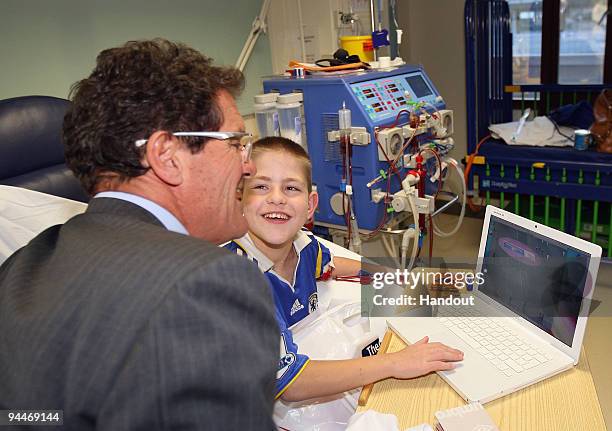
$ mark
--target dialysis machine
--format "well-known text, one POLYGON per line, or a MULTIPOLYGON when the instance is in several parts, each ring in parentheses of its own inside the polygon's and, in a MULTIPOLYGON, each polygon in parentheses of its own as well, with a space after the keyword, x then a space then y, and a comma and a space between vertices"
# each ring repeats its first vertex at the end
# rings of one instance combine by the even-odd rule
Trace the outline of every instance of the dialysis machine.
POLYGON ((383 71, 360 71, 339 75, 308 75, 304 77, 274 77, 263 80, 264 93, 302 93, 303 113, 302 121, 295 120, 295 129, 304 128, 302 139, 307 141, 307 150, 312 160, 313 180, 319 195, 319 207, 315 215, 315 225, 352 230, 354 235, 358 229, 365 233, 380 230, 403 211, 418 212, 422 223, 414 223, 412 227, 423 226, 427 213, 431 217, 435 211, 433 196, 439 191, 439 184, 448 165, 443 159, 452 147, 453 115, 421 66, 407 65, 383 71))

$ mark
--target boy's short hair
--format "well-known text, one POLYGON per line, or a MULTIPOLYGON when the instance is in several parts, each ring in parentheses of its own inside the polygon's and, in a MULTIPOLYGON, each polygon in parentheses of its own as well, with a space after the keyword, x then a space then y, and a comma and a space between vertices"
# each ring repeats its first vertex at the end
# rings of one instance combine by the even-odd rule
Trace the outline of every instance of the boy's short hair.
POLYGON ((312 164, 308 154, 301 145, 287 138, 281 137, 273 136, 262 138, 253 143, 252 157, 254 159, 260 154, 267 151, 283 151, 289 154, 301 162, 303 169, 309 194, 312 190, 312 164))

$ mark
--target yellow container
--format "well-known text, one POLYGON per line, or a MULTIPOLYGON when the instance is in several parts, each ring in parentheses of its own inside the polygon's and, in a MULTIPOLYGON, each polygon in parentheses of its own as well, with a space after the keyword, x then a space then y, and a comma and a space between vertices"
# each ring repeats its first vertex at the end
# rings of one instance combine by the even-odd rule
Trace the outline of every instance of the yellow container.
POLYGON ((368 62, 374 60, 373 51, 373 47, 372 40, 371 36, 344 36, 340 38, 341 47, 347 51, 351 55, 358 55, 362 61, 368 62))

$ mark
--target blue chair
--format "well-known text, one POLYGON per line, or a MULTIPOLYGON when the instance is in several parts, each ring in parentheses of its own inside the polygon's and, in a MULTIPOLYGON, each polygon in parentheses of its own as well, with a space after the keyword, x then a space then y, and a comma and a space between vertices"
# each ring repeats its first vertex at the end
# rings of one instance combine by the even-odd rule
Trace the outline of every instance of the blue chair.
POLYGON ((0 184, 16 186, 78 201, 87 202, 89 198, 74 175, 66 166, 61 134, 64 115, 70 104, 69 100, 45 96, 27 96, 0 100, 0 184))

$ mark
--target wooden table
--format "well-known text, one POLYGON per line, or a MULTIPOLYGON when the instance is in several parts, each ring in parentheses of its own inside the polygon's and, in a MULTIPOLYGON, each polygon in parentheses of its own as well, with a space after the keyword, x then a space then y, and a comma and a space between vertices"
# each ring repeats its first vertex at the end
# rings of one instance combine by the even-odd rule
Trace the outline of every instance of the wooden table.
MULTIPOLYGON (((501 431, 512 431, 516 430, 533 431, 551 430, 559 431, 606 430, 601 409, 595 389, 584 348, 578 365, 572 369, 504 397, 488 403, 484 406, 501 431)), ((433 374, 410 380, 388 379, 375 384, 366 406, 357 408, 357 412, 372 409, 380 412, 396 414, 402 430, 421 423, 427 423, 434 426, 434 412, 460 406, 466 403, 452 388, 437 375, 433 374)), ((388 352, 400 350, 406 344, 394 333, 388 352)))

